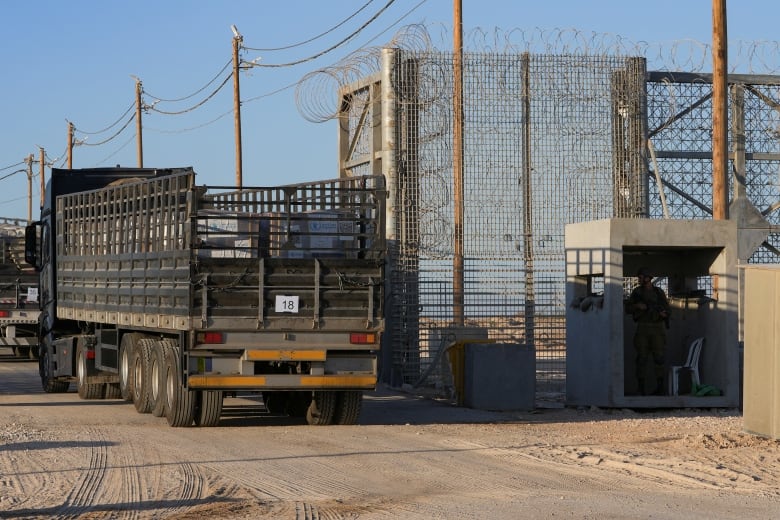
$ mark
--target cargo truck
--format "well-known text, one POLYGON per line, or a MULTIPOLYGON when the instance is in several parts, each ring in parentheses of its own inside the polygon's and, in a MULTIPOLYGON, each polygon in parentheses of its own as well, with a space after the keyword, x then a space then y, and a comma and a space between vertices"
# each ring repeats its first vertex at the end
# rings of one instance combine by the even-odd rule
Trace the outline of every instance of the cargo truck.
POLYGON ((11 349, 15 357, 36 359, 38 355, 38 319, 39 313, 37 300, 38 277, 34 269, 24 262, 24 224, 18 219, 0 218, 0 345, 11 349))
POLYGON ((119 167, 75 170, 53 169, 40 219, 26 227, 24 258, 40 272, 40 376, 45 392, 65 392, 74 381, 81 399, 117 398, 132 401, 137 411, 166 417, 170 426, 213 426, 219 423, 224 396, 256 392, 270 412, 305 417, 309 424, 353 424, 358 420, 364 391, 376 388, 379 340, 384 328, 385 209, 386 194, 382 177, 357 177, 271 187, 243 188, 196 185, 192 168, 140 169, 119 167))

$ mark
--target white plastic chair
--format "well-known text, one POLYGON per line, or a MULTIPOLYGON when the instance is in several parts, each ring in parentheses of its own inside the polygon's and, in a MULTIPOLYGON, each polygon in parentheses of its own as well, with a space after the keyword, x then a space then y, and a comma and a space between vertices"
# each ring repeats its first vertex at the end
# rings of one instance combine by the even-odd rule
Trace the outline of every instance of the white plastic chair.
POLYGON ((670 395, 678 395, 679 389, 679 375, 681 371, 686 370, 690 371, 692 384, 700 385, 700 381, 698 365, 704 341, 704 337, 698 337, 690 345, 687 359, 684 365, 670 367, 669 388, 670 395))

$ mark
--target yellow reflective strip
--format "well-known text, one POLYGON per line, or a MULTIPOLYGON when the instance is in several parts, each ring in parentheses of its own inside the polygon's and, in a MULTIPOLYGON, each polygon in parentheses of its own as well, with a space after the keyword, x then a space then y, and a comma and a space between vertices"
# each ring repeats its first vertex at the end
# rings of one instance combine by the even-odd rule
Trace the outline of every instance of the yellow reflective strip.
POLYGON ((190 375, 188 379, 188 384, 193 387, 214 388, 245 387, 261 387, 266 385, 266 378, 263 376, 246 376, 190 375))
POLYGON ((328 387, 343 386, 366 387, 373 387, 376 383, 376 376, 361 376, 341 375, 319 376, 310 376, 302 375, 300 378, 302 386, 311 387, 328 387))
POLYGON ((326 358, 326 351, 320 350, 248 350, 246 353, 246 359, 252 361, 266 361, 287 360, 324 361, 326 358))
POLYGON ((297 387, 314 388, 329 388, 340 387, 363 388, 375 388, 377 379, 375 375, 325 375, 321 376, 299 375, 248 375, 244 376, 236 375, 209 375, 193 374, 188 377, 188 385, 192 388, 198 389, 219 388, 293 388, 297 387))

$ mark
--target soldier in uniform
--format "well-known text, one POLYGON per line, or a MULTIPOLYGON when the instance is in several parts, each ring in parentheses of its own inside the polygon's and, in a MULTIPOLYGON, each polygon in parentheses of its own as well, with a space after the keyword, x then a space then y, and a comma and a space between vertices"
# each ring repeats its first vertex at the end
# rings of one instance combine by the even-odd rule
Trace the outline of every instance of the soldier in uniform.
POLYGON ((663 290, 653 285, 653 276, 649 269, 643 267, 638 270, 637 275, 639 285, 633 290, 629 298, 626 309, 632 316, 637 325, 633 341, 636 353, 636 375, 639 392, 644 396, 646 392, 645 381, 649 363, 652 363, 656 386, 651 395, 664 395, 664 389, 666 334, 666 328, 669 316, 669 305, 668 300, 663 290))

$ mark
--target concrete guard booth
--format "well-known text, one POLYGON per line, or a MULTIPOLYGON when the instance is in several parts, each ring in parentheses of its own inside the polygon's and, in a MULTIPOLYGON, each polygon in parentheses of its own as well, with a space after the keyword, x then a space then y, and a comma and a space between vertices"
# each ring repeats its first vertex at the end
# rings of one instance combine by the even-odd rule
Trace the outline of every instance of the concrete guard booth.
MULTIPOLYGON (((615 218, 566 225, 565 233, 566 281, 566 334, 567 340, 566 405, 642 408, 683 407, 738 407, 740 395, 738 315, 737 227, 735 221, 627 219, 615 218), (666 291, 671 309, 666 342, 664 395, 644 395, 637 383, 633 337, 635 325, 631 316, 624 311, 624 304, 636 283, 635 274, 640 267, 648 267, 655 277, 653 283, 666 291), (684 366, 692 341, 699 337, 705 338, 698 366, 701 385, 708 385, 718 390, 720 395, 693 396, 691 370, 679 370, 679 395, 668 395, 671 366, 684 366)), ((655 381, 655 376, 647 374, 646 381, 655 381)))

